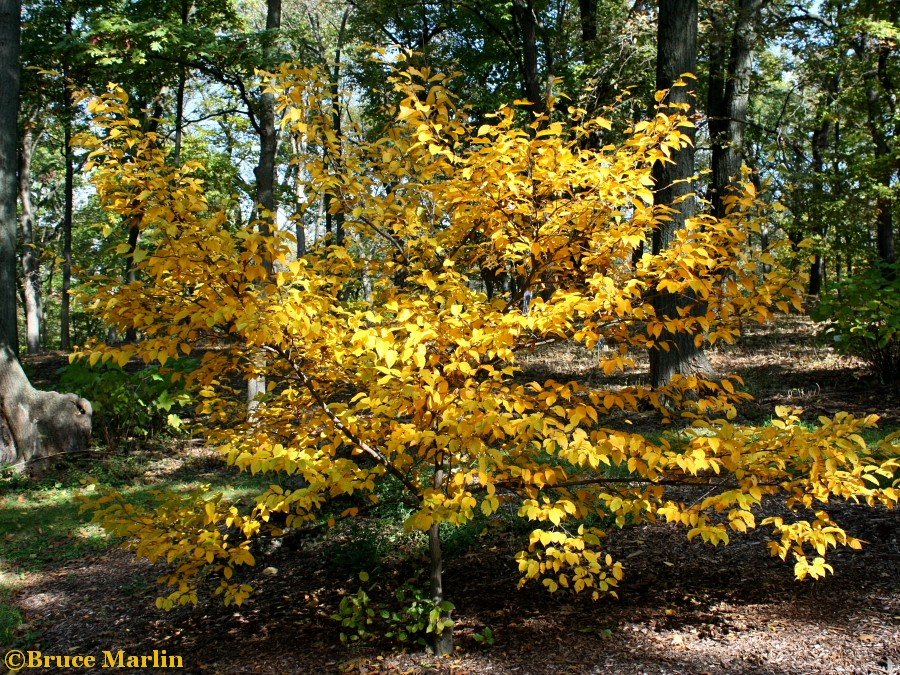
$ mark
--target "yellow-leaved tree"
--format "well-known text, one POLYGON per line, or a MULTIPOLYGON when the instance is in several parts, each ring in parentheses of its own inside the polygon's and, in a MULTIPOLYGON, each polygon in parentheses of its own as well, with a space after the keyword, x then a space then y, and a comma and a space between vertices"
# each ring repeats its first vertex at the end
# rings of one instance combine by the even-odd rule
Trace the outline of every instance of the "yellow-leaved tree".
POLYGON ((668 110, 625 130, 622 142, 597 149, 585 140, 602 135, 612 123, 569 108, 565 123, 546 116, 521 125, 522 110, 507 106, 476 129, 454 103, 443 76, 409 68, 391 79, 399 102, 384 133, 370 142, 360 128, 334 130, 330 85, 320 72, 286 64, 270 80, 286 128, 309 153, 295 157, 311 205, 327 195, 331 210, 344 216, 344 241, 325 240, 293 260, 290 234, 228 224, 226 214, 210 210, 194 165, 169 166, 156 138, 127 115, 124 92, 116 88, 87 102, 98 132, 80 139, 91 151, 90 171, 104 209, 141 225, 144 248, 133 258, 138 280, 92 279, 92 309, 118 331, 137 330, 137 344, 87 346, 91 361, 160 361, 198 352, 200 366, 186 377, 199 396, 199 430, 225 460, 243 470, 273 475, 272 484, 245 510, 208 494, 161 494, 153 507, 138 507, 114 491, 91 498, 97 519, 143 556, 171 564, 162 608, 197 601, 198 579, 213 575, 226 602, 241 603, 251 590, 238 568, 254 564, 254 539, 325 519, 336 499, 353 495, 357 504, 332 517, 357 517, 362 505, 388 493, 412 506, 406 527, 428 533, 431 556, 432 626, 437 651, 449 650, 451 622, 442 587, 440 529, 505 510, 533 524, 517 560, 522 582, 537 581, 549 589, 614 595, 624 567, 603 551, 601 521, 623 525, 664 520, 684 526, 687 537, 728 544, 730 534, 763 525, 773 530, 772 553, 793 560, 798 578, 824 576, 828 548, 859 545, 821 506, 834 497, 897 505, 897 438, 870 449, 858 433, 876 420, 840 414, 812 429, 786 408, 766 427, 735 425, 735 405, 747 398, 737 377, 678 377, 666 388, 526 380, 520 357, 541 344, 569 341, 594 349, 607 376, 634 365, 633 357, 684 331, 709 344, 735 339, 744 323, 768 321, 775 307, 800 306, 798 285, 771 250, 751 258, 748 241, 761 215, 751 184, 734 196, 723 220, 703 215, 690 220, 673 245, 658 255, 633 255, 668 212, 653 205, 651 169, 685 144, 687 119, 668 110), (648 408, 683 419, 680 431, 655 441, 629 430, 630 416, 648 408), (684 294, 678 318, 657 319, 651 301, 658 292, 684 294), (252 417, 247 415, 243 382, 264 374, 269 385, 252 417), (792 518, 755 518, 768 497, 781 499, 792 518))

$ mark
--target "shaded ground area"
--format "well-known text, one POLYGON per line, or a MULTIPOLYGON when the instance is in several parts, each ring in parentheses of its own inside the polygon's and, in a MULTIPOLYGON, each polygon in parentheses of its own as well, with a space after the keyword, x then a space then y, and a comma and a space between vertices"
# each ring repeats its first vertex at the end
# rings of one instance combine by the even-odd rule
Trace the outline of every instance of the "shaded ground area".
POLYGON ((343 592, 355 592, 359 584, 354 575, 329 574, 321 546, 313 544, 300 551, 279 551, 262 561, 253 581, 258 591, 242 608, 226 608, 215 601, 166 614, 152 607, 154 569, 119 550, 94 556, 27 580, 20 601, 33 628, 41 632, 38 647, 47 653, 94 653, 119 648, 138 654, 158 649, 184 656, 186 668, 194 672, 248 672, 645 673, 880 673, 900 665, 900 597, 897 574, 900 569, 900 524, 896 514, 843 506, 835 514, 869 544, 863 551, 834 554, 835 575, 821 582, 794 582, 791 566, 768 556, 759 537, 739 540, 727 548, 714 549, 685 541, 683 532, 667 526, 638 528, 616 535, 609 549, 627 562, 628 572, 620 600, 592 601, 551 596, 538 587, 516 590, 517 574, 511 557, 513 542, 500 537, 490 552, 459 556, 448 564, 446 584, 457 606, 458 653, 454 658, 438 659, 415 653, 401 654, 382 643, 349 648, 340 644, 337 624, 330 618, 343 592), (480 646, 472 636, 489 626, 497 640, 490 648, 480 646), (262 574, 262 563, 277 568, 277 575, 262 574))
MULTIPOLYGON (((619 599, 599 601, 548 593, 536 585, 517 590, 518 573, 513 557, 522 540, 514 531, 497 531, 484 540, 474 538, 448 558, 445 587, 456 608, 458 652, 451 658, 437 659, 416 651, 405 653, 387 643, 341 644, 339 625, 331 618, 343 594, 356 592, 361 584, 356 573, 369 564, 364 539, 350 539, 342 546, 316 538, 283 545, 260 557, 249 579, 257 591, 242 607, 225 607, 214 599, 166 614, 153 606, 160 570, 120 550, 92 553, 51 569, 20 573, 15 601, 27 622, 17 634, 47 654, 101 654, 103 650, 125 649, 128 654, 149 654, 155 649, 183 656, 187 671, 218 673, 440 672, 448 673, 900 673, 900 513, 843 504, 829 507, 829 513, 852 534, 870 543, 861 551, 840 551, 829 556, 836 574, 818 582, 795 582, 791 564, 768 556, 763 531, 735 538, 730 546, 716 549, 685 540, 684 530, 660 524, 612 533, 606 546, 627 568, 619 599), (496 641, 491 647, 474 639, 490 627, 496 641)), ((890 426, 900 421, 897 399, 866 376, 860 365, 814 343, 807 321, 793 318, 780 327, 786 333, 753 332, 744 343, 712 354, 716 367, 743 373, 758 400, 742 412, 746 418, 767 419, 775 404, 790 403, 808 408, 812 415, 844 410, 879 413, 890 426)), ((217 464, 201 449, 193 448, 157 463, 149 480, 213 475, 217 464)), ((575 350, 548 360, 579 378, 594 377, 590 357, 575 350)), ((370 589, 374 598, 401 582, 418 562, 384 564, 379 571, 385 585, 370 589)))

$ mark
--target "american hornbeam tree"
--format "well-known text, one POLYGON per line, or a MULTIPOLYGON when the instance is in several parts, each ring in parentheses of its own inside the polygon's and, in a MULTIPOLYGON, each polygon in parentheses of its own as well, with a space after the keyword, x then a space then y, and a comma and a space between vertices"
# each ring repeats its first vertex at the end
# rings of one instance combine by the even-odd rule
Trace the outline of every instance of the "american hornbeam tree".
POLYGON ((85 101, 96 130, 78 141, 90 150, 93 181, 105 209, 139 222, 147 248, 134 284, 99 278, 91 280, 93 309, 116 328, 137 330, 137 343, 86 347, 89 361, 168 360, 198 351, 200 366, 185 377, 198 394, 201 432, 232 466, 273 478, 248 508, 207 492, 158 494, 155 504, 135 505, 119 492, 90 493, 85 507, 144 558, 169 562, 160 608, 194 603, 208 579, 226 603, 242 603, 251 591, 245 567, 255 563, 258 538, 361 516, 368 504, 391 498, 411 508, 405 525, 429 540, 432 601, 430 630, 437 653, 451 649, 451 622, 441 571, 441 529, 466 524, 477 515, 519 517, 533 528, 517 558, 522 584, 536 580, 549 590, 615 595, 624 571, 600 543, 609 528, 662 520, 684 526, 687 536, 720 545, 758 524, 772 529, 771 553, 793 560, 797 577, 821 577, 831 569, 824 557, 832 547, 862 545, 835 522, 825 506, 836 497, 895 507, 897 500, 897 435, 871 448, 858 433, 876 420, 841 414, 812 426, 800 422, 798 411, 782 407, 769 425, 745 427, 733 423, 740 379, 675 376, 665 387, 526 380, 520 356, 538 345, 569 340, 597 350, 603 371, 611 376, 632 364, 632 352, 672 349, 678 335, 704 332, 711 343, 734 340, 742 325, 799 304, 800 287, 774 251, 750 253, 746 244, 762 216, 751 185, 731 196, 724 218, 702 215, 686 221, 663 250, 632 263, 633 252, 665 221, 653 201, 653 169, 690 143, 683 112, 666 103, 650 118, 623 130, 622 144, 594 148, 583 140, 614 123, 570 108, 565 123, 540 118, 522 129, 520 110, 505 106, 481 126, 472 125, 449 93, 445 76, 410 68, 390 80, 399 101, 382 136, 369 141, 359 128, 335 129, 326 72, 284 64, 271 82, 286 133, 311 138, 322 151, 294 157, 311 197, 329 193, 345 217, 345 241, 324 240, 295 260, 290 232, 225 226, 228 216, 209 207, 194 163, 171 164, 155 138, 130 117, 126 94, 117 88, 85 101), (488 298, 475 282, 484 265, 512 268, 535 298, 529 312, 520 311, 521 292, 488 298), (633 430, 631 417, 648 406, 683 419, 679 429, 655 441, 633 430), (247 415, 241 380, 255 377, 258 352, 266 353, 267 390, 253 415, 247 415), (657 314, 652 297, 661 290, 698 298, 675 316, 657 314), (783 514, 756 520, 764 498, 782 501, 783 514))

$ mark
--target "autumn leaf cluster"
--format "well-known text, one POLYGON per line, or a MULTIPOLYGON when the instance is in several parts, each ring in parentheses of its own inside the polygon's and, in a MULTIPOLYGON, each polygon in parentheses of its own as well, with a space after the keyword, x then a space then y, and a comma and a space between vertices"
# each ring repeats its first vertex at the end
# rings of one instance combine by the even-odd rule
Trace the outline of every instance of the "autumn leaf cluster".
MULTIPOLYGON (((517 559, 523 583, 534 580, 550 589, 614 595, 625 569, 601 545, 610 528, 664 520, 711 544, 728 544, 730 536, 762 525, 772 530, 771 553, 793 560, 798 578, 824 576, 829 548, 861 545, 827 515, 827 503, 836 498, 897 505, 897 438, 870 448, 859 434, 877 420, 841 414, 810 428, 793 409, 780 409, 770 425, 758 427, 735 424, 737 405, 748 398, 738 377, 683 376, 658 389, 617 379, 646 349, 673 349, 676 335, 687 334, 700 346, 735 340, 744 326, 800 305, 798 283, 777 249, 750 251, 764 213, 750 183, 732 196, 727 217, 692 217, 669 248, 653 256, 646 245, 653 230, 672 216, 669 208, 654 206, 652 168, 689 143, 687 117, 670 107, 625 129, 573 108, 538 118, 516 106, 505 107, 476 127, 449 94, 444 76, 410 68, 391 80, 398 103, 380 135, 335 120, 330 84, 320 72, 287 64, 269 79, 286 132, 303 151, 293 158, 311 210, 324 201, 342 219, 345 237, 319 240, 297 258, 290 232, 230 223, 226 214, 209 208, 195 165, 171 166, 157 139, 128 116, 125 94, 116 88, 87 102, 96 129, 79 141, 91 150, 92 177, 111 227, 138 224, 142 243, 133 256, 137 280, 91 279, 92 310, 119 331, 137 330, 138 343, 86 346, 91 361, 168 361, 187 354, 200 355, 200 366, 185 377, 198 396, 199 433, 238 469, 272 476, 272 485, 244 510, 208 493, 160 495, 154 507, 137 507, 116 491, 90 498, 98 520, 146 557, 170 563, 164 607, 196 601, 199 580, 213 574, 226 601, 242 602, 250 591, 237 569, 254 563, 255 538, 358 515, 379 498, 379 484, 393 482, 412 511, 404 526, 418 531, 502 514, 528 521, 533 529, 517 559), (603 381, 531 380, 522 370, 522 357, 539 347, 567 341, 595 351, 603 381), (656 438, 631 430, 635 417, 652 411, 677 429, 656 438), (263 376, 269 385, 252 415, 246 414, 245 381, 263 376), (657 317, 652 300, 661 293, 679 296, 678 316, 657 317), (776 498, 791 516, 756 520, 763 501, 776 498)), ((303 207, 289 219, 303 221, 303 207)))

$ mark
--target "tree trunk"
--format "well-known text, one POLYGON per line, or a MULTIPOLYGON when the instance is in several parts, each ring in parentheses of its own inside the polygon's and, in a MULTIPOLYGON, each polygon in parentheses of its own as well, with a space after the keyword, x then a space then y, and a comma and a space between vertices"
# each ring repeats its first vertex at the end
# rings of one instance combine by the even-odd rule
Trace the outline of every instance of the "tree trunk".
POLYGON ((28 469, 37 473, 43 470, 54 457, 86 450, 90 442, 92 409, 90 402, 73 394, 63 394, 36 390, 31 386, 18 361, 9 347, 0 345, 0 467, 10 467, 18 471, 28 469))
MULTIPOLYGON (((809 211, 815 234, 819 235, 823 240, 828 230, 828 223, 822 206, 826 197, 824 185, 825 169, 825 160, 824 153, 833 134, 834 125, 829 118, 829 110, 833 104, 839 87, 839 78, 836 74, 827 84, 825 102, 825 108, 820 125, 813 131, 811 143, 812 159, 810 206, 809 211)), ((808 294, 812 296, 819 296, 823 286, 825 266, 825 260, 821 253, 817 251, 810 268, 808 294)))
POLYGON ((728 186, 728 177, 724 169, 727 160, 723 157, 728 141, 728 107, 726 103, 725 92, 727 77, 726 62, 726 47, 721 41, 714 41, 710 47, 710 64, 706 108, 711 146, 711 177, 708 197, 711 203, 713 214, 718 218, 723 217, 725 212, 723 200, 724 186, 728 186))
MULTIPOLYGON (((136 272, 134 266, 134 255, 137 250, 140 234, 140 225, 134 217, 128 229, 128 249, 125 255, 124 278, 126 284, 133 284, 136 280, 136 272)), ((125 342, 131 343, 137 341, 137 330, 132 326, 126 329, 125 342)))
POLYGON ((34 215, 31 197, 31 166, 34 142, 34 121, 33 116, 24 125, 20 151, 19 172, 19 193, 21 205, 22 252, 23 288, 26 328, 26 342, 29 353, 34 354, 39 352, 41 347, 42 300, 40 270, 40 256, 35 243, 34 232, 34 215))
POLYGON ((581 31, 581 37, 583 45, 587 48, 588 45, 597 39, 597 0, 579 0, 579 15, 581 31))
POLYGON ((741 168, 751 80, 753 51, 756 40, 756 28, 760 12, 766 0, 739 0, 736 20, 732 35, 727 75, 723 83, 721 76, 713 78, 713 70, 717 68, 715 61, 721 62, 724 49, 721 45, 716 48, 719 52, 711 54, 711 66, 709 102, 710 134, 712 141, 712 178, 711 197, 714 215, 721 218, 725 213, 724 198, 735 182, 741 168), (720 99, 715 89, 724 88, 720 99))
MULTIPOLYGON (((673 86, 682 74, 696 72, 698 0, 661 0, 659 5, 658 44, 656 86, 658 90, 669 89, 669 102, 675 104, 688 103, 693 110, 694 100, 690 82, 683 86, 673 86)), ((675 209, 671 221, 660 223, 653 233, 652 252, 657 255, 672 244, 677 232, 694 213, 695 209, 691 179, 694 173, 694 148, 692 143, 672 155, 672 163, 657 163, 652 171, 656 189, 654 203, 675 209)), ((650 354, 651 386, 656 388, 667 385, 675 374, 688 375, 711 370, 702 347, 696 347, 693 335, 682 332, 675 334, 664 332, 660 338, 669 344, 670 349, 652 348, 650 354)), ((661 290, 653 299, 652 304, 659 319, 678 318, 681 304, 678 296, 661 290)), ((693 128, 683 130, 694 140, 693 128)))
MULTIPOLYGON (((63 67, 64 82, 63 97, 64 154, 65 168, 64 188, 63 239, 61 303, 60 316, 60 348, 64 351, 71 351, 71 334, 70 319, 71 313, 70 298, 72 255, 73 196, 74 184, 74 159, 71 147, 72 127, 72 112, 71 99, 67 88, 68 66, 66 61, 63 67)), ((70 37, 72 30, 72 17, 69 13, 66 20, 66 35, 70 37)))
MULTIPOLYGON (((272 234, 276 223, 275 168, 278 138, 275 120, 275 99, 273 94, 262 92, 258 108, 260 151, 258 163, 254 170, 256 185, 257 217, 260 230, 264 235, 272 234)), ((262 373, 265 368, 265 355, 261 352, 253 356, 256 374, 248 380, 247 390, 248 414, 252 418, 259 406, 259 397, 266 392, 266 380, 262 373)), ((263 56, 267 67, 272 56, 275 33, 281 26, 281 0, 267 0, 266 34, 263 44, 263 56)))
POLYGON ((532 110, 539 114, 545 112, 545 107, 540 85, 538 71, 537 27, 537 18, 532 0, 513 0, 512 12, 521 37, 522 50, 520 62, 520 67, 523 80, 523 92, 526 99, 532 103, 532 110))
POLYGON ((20 0, 0 0, 0 346, 5 345, 18 355, 17 300, 16 296, 17 278, 16 244, 17 232, 16 204, 17 200, 17 123, 19 100, 20 67, 19 63, 20 45, 20 21, 21 9, 20 0))
POLYGON ((878 212, 876 224, 876 242, 879 259, 885 266, 887 276, 893 278, 895 272, 887 267, 896 261, 894 242, 894 227, 891 195, 895 164, 889 140, 882 125, 885 118, 890 118, 883 109, 885 99, 893 96, 893 83, 887 75, 888 48, 884 47, 879 49, 876 68, 867 70, 865 77, 866 84, 867 124, 875 147, 876 171, 875 177, 881 188, 875 205, 878 212))
MULTIPOLYGON (((435 605, 439 605, 444 602, 444 596, 442 584, 442 554, 440 538, 440 524, 434 523, 429 530, 430 558, 430 587, 432 600, 435 605)), ((453 634, 451 628, 447 628, 439 633, 435 632, 432 636, 432 648, 436 656, 445 656, 453 653, 453 634)), ((435 490, 442 490, 444 482, 444 470, 442 460, 435 459, 435 473, 433 483, 435 490)))
MULTIPOLYGON (((187 75, 187 68, 183 65, 179 65, 179 71, 176 98, 175 128, 173 154, 173 161, 176 166, 181 165, 181 153, 183 137, 183 129, 184 107, 185 91, 187 75)), ((188 22, 190 10, 190 5, 188 0, 182 0, 181 5, 181 23, 182 27, 186 26, 188 22)))

